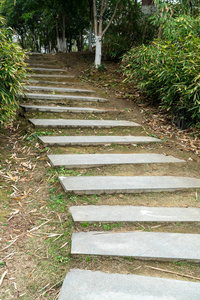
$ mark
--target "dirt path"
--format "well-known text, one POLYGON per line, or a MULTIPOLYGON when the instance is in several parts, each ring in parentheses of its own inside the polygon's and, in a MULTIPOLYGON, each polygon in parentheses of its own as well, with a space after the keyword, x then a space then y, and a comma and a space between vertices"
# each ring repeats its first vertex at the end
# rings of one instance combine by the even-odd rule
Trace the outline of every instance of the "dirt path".
MULTIPOLYGON (((59 118, 116 119, 134 121, 143 125, 143 129, 54 129, 45 129, 35 130, 28 122, 29 118, 51 118, 56 116, 49 113, 30 112, 25 114, 22 110, 13 127, 0 131, 0 183, 1 213, 0 211, 1 239, 0 283, 1 287, 0 299, 57 299, 64 277, 70 268, 97 270, 108 272, 128 274, 137 274, 196 281, 194 279, 156 270, 158 268, 195 277, 200 277, 200 268, 199 263, 142 261, 129 258, 89 256, 71 256, 70 251, 71 236, 72 232, 97 230, 128 231, 136 230, 145 231, 200 233, 199 224, 195 223, 100 223, 92 224, 88 223, 74 224, 69 211, 70 205, 93 204, 124 204, 158 206, 200 207, 200 195, 196 190, 181 192, 153 194, 85 196, 65 195, 58 181, 58 175, 149 175, 169 175, 195 177, 199 178, 199 133, 193 129, 182 132, 173 126, 171 121, 154 108, 148 107, 142 102, 133 103, 132 98, 136 99, 140 96, 137 90, 122 82, 122 78, 114 65, 110 65, 108 69, 100 74, 92 70, 84 71, 92 60, 89 55, 78 56, 73 53, 69 55, 47 56, 48 60, 57 60, 57 66, 67 68, 68 73, 76 75, 76 79, 66 86, 95 89, 95 95, 109 98, 109 103, 94 104, 85 106, 99 108, 118 109, 118 113, 100 115, 96 114, 81 114, 74 116, 68 113, 59 114, 59 118), (52 169, 46 156, 47 154, 74 153, 144 153, 148 151, 169 155, 186 160, 186 163, 173 165, 150 164, 138 167, 132 165, 128 166, 114 166, 85 169, 68 170, 63 168, 52 169), (135 145, 109 145, 93 147, 43 147, 37 140, 38 135, 88 135, 93 133, 99 135, 122 135, 126 134, 155 136, 163 140, 163 144, 135 145)), ((73 107, 73 102, 67 104, 73 107)), ((55 105, 55 101, 50 104, 55 105)))

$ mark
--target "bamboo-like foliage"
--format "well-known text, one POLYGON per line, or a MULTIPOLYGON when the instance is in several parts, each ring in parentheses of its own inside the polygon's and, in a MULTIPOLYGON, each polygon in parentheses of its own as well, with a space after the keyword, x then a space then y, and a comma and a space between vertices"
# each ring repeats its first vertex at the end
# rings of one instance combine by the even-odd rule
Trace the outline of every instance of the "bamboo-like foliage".
POLYGON ((179 116, 189 125, 194 124, 200 128, 200 50, 199 17, 194 17, 190 15, 183 15, 176 18, 172 18, 163 25, 162 32, 162 39, 158 39, 148 46, 143 45, 139 47, 134 48, 125 55, 123 59, 123 69, 129 81, 137 81, 139 86, 146 94, 155 99, 160 104, 162 108, 179 116))
POLYGON ((13 36, 14 34, 11 28, 6 27, 4 19, 0 16, 0 126, 7 126, 8 124, 12 124, 18 107, 18 99, 17 97, 18 93, 22 92, 22 84, 26 76, 25 65, 24 58, 25 60, 25 54, 20 47, 13 40, 13 36))

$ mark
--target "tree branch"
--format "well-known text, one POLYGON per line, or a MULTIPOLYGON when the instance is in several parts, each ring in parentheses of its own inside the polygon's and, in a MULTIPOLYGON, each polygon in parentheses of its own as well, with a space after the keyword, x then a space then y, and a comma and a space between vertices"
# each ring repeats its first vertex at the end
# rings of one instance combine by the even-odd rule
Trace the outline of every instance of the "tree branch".
POLYGON ((102 34, 103 20, 103 16, 107 7, 108 3, 109 0, 106 0, 106 2, 105 4, 105 0, 102 0, 101 5, 100 15, 99 22, 99 36, 103 35, 102 34))
POLYGON ((99 29, 98 27, 99 31, 98 29, 98 35, 101 36, 102 34, 102 30, 103 20, 103 16, 104 4, 105 0, 101 0, 101 6, 99 20, 99 29))
POLYGON ((117 5, 116 3, 115 9, 111 18, 109 22, 104 30, 102 34, 102 38, 103 36, 106 32, 111 24, 116 14, 118 6, 121 0, 118 0, 117 5))
POLYGON ((103 15, 104 14, 106 9, 108 5, 108 1, 110 0, 107 0, 103 8, 102 13, 102 17, 103 15))
POLYGON ((105 0, 101 0, 101 11, 104 6, 104 4, 105 0))
POLYGON ((97 21, 97 11, 96 4, 96 0, 93 0, 93 5, 94 19, 94 28, 95 36, 99 35, 98 34, 97 21))

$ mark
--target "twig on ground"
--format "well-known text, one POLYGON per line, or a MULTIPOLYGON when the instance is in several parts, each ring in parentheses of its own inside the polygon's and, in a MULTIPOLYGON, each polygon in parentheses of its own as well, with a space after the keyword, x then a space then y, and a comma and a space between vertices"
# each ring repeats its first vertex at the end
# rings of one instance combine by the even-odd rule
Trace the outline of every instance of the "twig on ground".
POLYGON ((60 238, 62 235, 63 237, 63 234, 53 233, 39 232, 36 234, 37 233, 32 233, 30 234, 36 236, 45 235, 44 239, 49 238, 57 237, 53 242, 60 238))
POLYGON ((47 290, 42 293, 41 296, 42 296, 46 293, 50 291, 56 286, 63 281, 61 280, 55 284, 47 290))
POLYGON ((65 230, 63 229, 62 220, 59 214, 57 214, 59 220, 61 225, 62 230, 65 230))
POLYGON ((163 272, 174 274, 184 277, 187 277, 188 278, 200 280, 200 278, 198 277, 193 276, 185 274, 184 274, 177 272, 163 269, 155 267, 149 266, 146 265, 146 267, 156 270, 163 272))
POLYGON ((39 292, 40 292, 44 289, 48 287, 50 284, 49 282, 48 284, 39 290, 39 292))
POLYGON ((4 278, 6 275, 8 271, 9 270, 6 270, 1 277, 0 282, 0 287, 2 285, 4 278))
POLYGON ((11 256, 12 256, 18 252, 14 252, 9 254, 2 260, 4 261, 10 257, 11 256))
POLYGON ((57 300, 60 294, 60 291, 58 291, 56 296, 54 300, 57 300))
POLYGON ((54 242, 60 238, 60 237, 64 235, 62 234, 61 234, 54 240, 52 241, 54 242))
POLYGON ((40 186, 36 191, 35 193, 37 193, 41 188, 40 186))
POLYGON ((62 234, 53 233, 49 233, 47 236, 47 238, 50 238, 60 236, 62 234))
POLYGON ((15 290, 16 289, 17 291, 17 287, 16 282, 13 282, 15 290))
POLYGON ((9 215, 11 215, 7 220, 7 222, 11 220, 14 216, 15 215, 19 213, 20 212, 19 208, 18 210, 14 209, 16 210, 9 215))
POLYGON ((27 293, 22 293, 24 294, 20 294, 19 297, 21 297, 25 295, 27 293))
POLYGON ((68 243, 67 241, 66 243, 61 246, 60 249, 64 248, 68 243))
POLYGON ((17 241, 17 237, 16 239, 12 241, 9 245, 2 249, 0 249, 0 252, 8 248, 17 241))
POLYGON ((43 226, 44 225, 51 221, 52 220, 49 220, 47 221, 36 227, 35 227, 28 231, 31 232, 37 230, 43 226))
POLYGON ((30 278, 35 270, 34 268, 30 273, 28 277, 30 278))

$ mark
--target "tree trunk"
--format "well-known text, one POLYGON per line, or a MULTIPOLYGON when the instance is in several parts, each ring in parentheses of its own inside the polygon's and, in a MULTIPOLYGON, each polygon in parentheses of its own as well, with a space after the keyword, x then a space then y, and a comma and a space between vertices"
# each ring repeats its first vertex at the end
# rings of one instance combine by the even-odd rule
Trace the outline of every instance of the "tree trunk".
POLYGON ((89 0, 90 11, 90 15, 89 28, 89 42, 88 40, 89 44, 89 51, 92 52, 92 25, 93 9, 92 10, 93 6, 92 0, 89 0))
POLYGON ((101 55, 102 41, 102 37, 100 36, 95 36, 96 44, 95 59, 95 66, 97 69, 100 64, 101 66, 101 55))
POLYGON ((66 52, 67 48, 66 42, 65 31, 65 15, 63 15, 62 18, 62 52, 66 52))
POLYGON ((69 52, 71 52, 72 48, 72 38, 70 36, 69 47, 69 52))
POLYGON ((96 0, 93 0, 93 4, 94 22, 94 29, 96 42, 95 61, 95 66, 97 69, 100 64, 101 66, 101 53, 102 43, 102 39, 104 35, 107 31, 113 20, 116 14, 118 6, 121 0, 118 0, 115 6, 115 8, 111 18, 110 19, 105 29, 103 31, 103 16, 108 6, 109 1, 101 0, 101 7, 99 15, 99 21, 98 19, 97 8, 96 4, 96 0))
POLYGON ((92 22, 90 22, 89 33, 89 51, 92 52, 92 22))
POLYGON ((20 42, 21 47, 24 49, 24 37, 22 33, 21 37, 20 42))
POLYGON ((84 47, 84 40, 83 35, 83 31, 81 31, 81 51, 83 51, 84 47))
POLYGON ((76 38, 76 43, 78 51, 79 53, 80 49, 80 38, 78 34, 76 38))
POLYGON ((59 37, 57 37, 57 51, 60 52, 61 52, 61 48, 60 41, 59 37))
POLYGON ((58 17, 60 16, 57 16, 56 19, 56 31, 57 45, 57 51, 60 52, 61 51, 61 47, 60 43, 59 34, 58 21, 58 17))
POLYGON ((36 51, 39 52, 39 46, 37 36, 35 34, 35 41, 36 47, 36 51))

